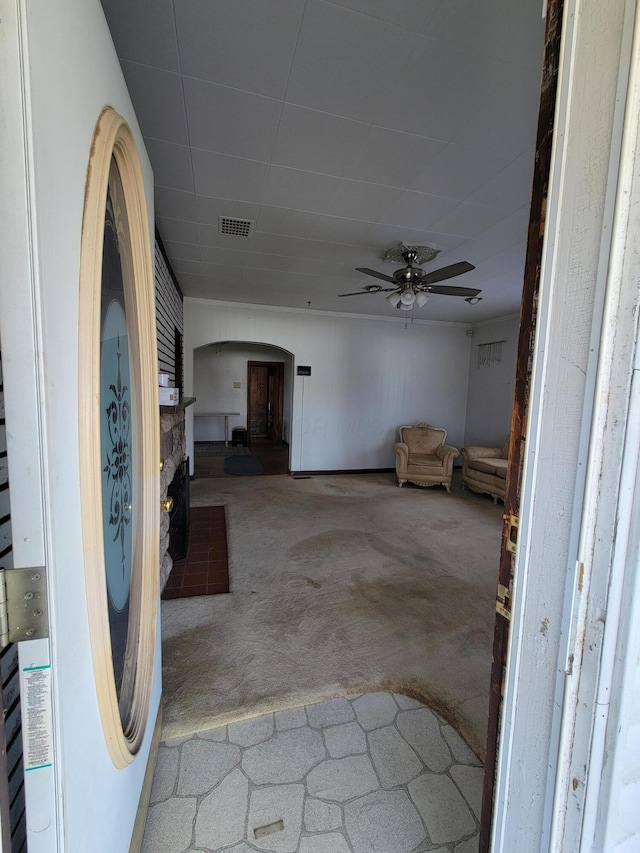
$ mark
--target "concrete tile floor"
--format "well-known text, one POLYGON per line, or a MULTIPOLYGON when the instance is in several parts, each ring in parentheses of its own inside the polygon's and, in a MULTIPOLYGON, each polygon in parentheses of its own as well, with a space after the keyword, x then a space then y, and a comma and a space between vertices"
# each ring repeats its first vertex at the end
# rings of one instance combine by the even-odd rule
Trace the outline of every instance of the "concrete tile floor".
POLYGON ((453 729, 422 704, 405 696, 381 692, 337 699, 257 717, 161 744, 141 853, 247 853, 266 851, 277 853, 445 853, 475 853, 483 772, 480 762, 453 729))

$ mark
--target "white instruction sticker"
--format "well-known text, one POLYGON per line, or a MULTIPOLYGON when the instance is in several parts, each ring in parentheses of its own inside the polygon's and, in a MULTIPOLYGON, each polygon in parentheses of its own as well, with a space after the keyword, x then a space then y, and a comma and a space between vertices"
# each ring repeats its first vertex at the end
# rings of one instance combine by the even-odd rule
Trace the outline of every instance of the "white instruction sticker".
POLYGON ((26 722, 26 730, 23 734, 24 762, 25 771, 40 769, 51 766, 53 762, 52 751, 51 676, 51 669, 50 665, 23 668, 23 691, 21 699, 23 706, 23 717, 26 722))

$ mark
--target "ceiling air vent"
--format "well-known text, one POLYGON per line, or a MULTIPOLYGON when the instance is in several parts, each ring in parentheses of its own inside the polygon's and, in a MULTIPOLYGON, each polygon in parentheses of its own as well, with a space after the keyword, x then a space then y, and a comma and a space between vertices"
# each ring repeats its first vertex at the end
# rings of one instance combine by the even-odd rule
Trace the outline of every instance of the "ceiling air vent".
POLYGON ((239 237, 250 237, 253 221, 222 216, 219 216, 219 234, 239 237))

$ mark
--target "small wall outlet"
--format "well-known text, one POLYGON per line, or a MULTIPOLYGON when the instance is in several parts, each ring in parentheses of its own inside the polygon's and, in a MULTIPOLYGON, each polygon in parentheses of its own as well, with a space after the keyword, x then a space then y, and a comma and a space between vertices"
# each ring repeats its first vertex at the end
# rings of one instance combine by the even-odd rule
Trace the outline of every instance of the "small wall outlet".
POLYGON ((234 380, 233 387, 234 389, 238 389, 242 387, 241 384, 241 382, 235 381, 234 380))

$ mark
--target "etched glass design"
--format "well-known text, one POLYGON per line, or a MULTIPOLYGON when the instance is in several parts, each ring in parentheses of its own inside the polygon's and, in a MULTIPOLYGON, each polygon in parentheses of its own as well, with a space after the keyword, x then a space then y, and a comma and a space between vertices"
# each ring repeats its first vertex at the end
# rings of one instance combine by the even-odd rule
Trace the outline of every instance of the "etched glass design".
POLYGON ((120 194, 119 177, 116 166, 112 165, 106 204, 103 253, 101 311, 100 386, 102 489, 104 555, 113 665, 117 695, 120 700, 125 673, 133 549, 133 525, 132 520, 134 481, 132 446, 132 392, 130 374, 129 344, 121 252, 122 235, 118 233, 117 199, 120 194))

